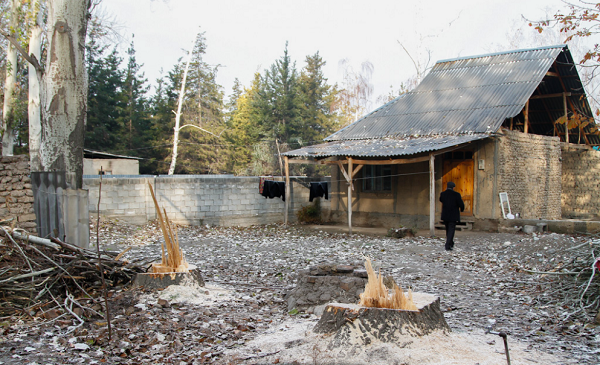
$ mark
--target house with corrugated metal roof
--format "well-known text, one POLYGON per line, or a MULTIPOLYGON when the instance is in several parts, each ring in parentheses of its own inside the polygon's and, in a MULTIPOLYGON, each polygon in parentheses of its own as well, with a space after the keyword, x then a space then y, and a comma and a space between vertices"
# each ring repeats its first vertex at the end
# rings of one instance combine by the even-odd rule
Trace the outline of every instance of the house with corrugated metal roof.
POLYGON ((569 49, 566 45, 544 47, 438 61, 429 73, 415 89, 395 99, 328 137, 323 144, 305 147, 284 153, 288 176, 290 163, 316 163, 332 165, 331 190, 331 216, 334 221, 357 225, 393 227, 403 226, 433 229, 442 208, 437 198, 449 180, 454 182, 466 205, 462 220, 482 229, 493 228, 494 222, 504 218, 499 193, 507 193, 512 212, 526 219, 560 219, 565 216, 592 214, 599 208, 600 197, 591 181, 579 181, 600 158, 591 148, 600 144, 597 128, 581 80, 569 49), (591 204, 585 209, 577 208, 582 196, 591 204))

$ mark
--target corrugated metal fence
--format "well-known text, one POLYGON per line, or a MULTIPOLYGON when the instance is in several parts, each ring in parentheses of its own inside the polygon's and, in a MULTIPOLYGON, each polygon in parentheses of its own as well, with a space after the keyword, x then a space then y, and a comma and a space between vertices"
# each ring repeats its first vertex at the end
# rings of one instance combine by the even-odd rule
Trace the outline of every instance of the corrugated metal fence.
POLYGON ((81 189, 68 189, 64 172, 31 172, 32 187, 35 201, 34 208, 36 215, 36 221, 40 237, 52 236, 84 248, 89 248, 89 212, 88 191, 81 189))

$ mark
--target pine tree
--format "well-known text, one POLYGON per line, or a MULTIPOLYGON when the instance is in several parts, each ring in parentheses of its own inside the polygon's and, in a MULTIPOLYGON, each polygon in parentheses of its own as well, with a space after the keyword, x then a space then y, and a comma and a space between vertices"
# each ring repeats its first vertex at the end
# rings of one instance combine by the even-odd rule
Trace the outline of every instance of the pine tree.
POLYGON ((260 110, 262 122, 261 123, 261 131, 264 137, 288 143, 291 142, 297 142, 297 139, 302 130, 301 116, 300 111, 301 105, 301 101, 298 96, 297 77, 297 72, 294 64, 291 60, 288 53, 288 46, 286 42, 283 56, 272 65, 264 74, 261 81, 261 88, 255 101, 255 106, 260 110))
POLYGON ((88 73, 88 97, 87 120, 85 131, 84 147, 88 149, 107 152, 122 150, 125 146, 122 137, 124 130, 120 117, 123 106, 122 97, 122 73, 119 69, 122 61, 114 49, 108 56, 104 57, 107 46, 101 46, 96 32, 92 31, 89 36, 89 40, 86 47, 86 61, 88 73))
MULTIPOLYGON (((222 87, 215 82, 219 66, 210 66, 203 60, 206 52, 206 39, 203 33, 199 33, 196 40, 193 51, 187 78, 185 99, 182 110, 180 133, 179 137, 180 141, 176 169, 177 174, 221 173, 225 172, 228 150, 219 136, 225 127, 223 112, 224 105, 222 87)), ((181 75, 184 66, 178 65, 172 74, 181 75)), ((174 86, 180 88, 181 76, 174 86)))
POLYGON ((128 154, 137 155, 136 149, 146 147, 147 141, 150 125, 147 110, 147 104, 146 95, 150 89, 146 84, 148 80, 144 78, 144 74, 141 70, 142 65, 137 63, 135 55, 134 42, 132 41, 127 51, 128 57, 128 62, 123 74, 124 78, 122 91, 123 109, 121 116, 121 122, 126 130, 126 149, 129 150, 128 154))
POLYGON ((333 87, 327 84, 327 78, 324 77, 322 69, 326 62, 320 56, 318 52, 313 55, 306 57, 306 65, 302 71, 298 84, 299 86, 299 92, 303 107, 301 112, 303 127, 300 136, 305 144, 313 144, 321 142, 323 138, 334 132, 339 122, 335 107, 338 91, 333 87))
POLYGON ((156 79, 156 90, 149 102, 150 106, 149 128, 147 136, 148 145, 139 156, 145 158, 140 165, 140 173, 145 174, 165 174, 168 172, 169 164, 166 160, 170 159, 170 153, 172 144, 174 120, 174 115, 172 111, 176 108, 176 103, 177 97, 172 88, 168 83, 172 81, 170 75, 156 79))

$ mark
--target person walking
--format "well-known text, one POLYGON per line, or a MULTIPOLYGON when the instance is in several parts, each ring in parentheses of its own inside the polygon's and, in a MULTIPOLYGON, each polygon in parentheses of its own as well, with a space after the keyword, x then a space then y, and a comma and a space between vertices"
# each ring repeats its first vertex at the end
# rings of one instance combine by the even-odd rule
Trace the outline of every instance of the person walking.
POLYGON ((464 203, 460 194, 454 190, 456 185, 452 182, 447 182, 447 189, 440 194, 439 200, 442 204, 442 208, 441 219, 445 225, 446 237, 445 249, 449 251, 453 250, 454 244, 454 237, 456 225, 460 220, 460 212, 464 212, 464 203))

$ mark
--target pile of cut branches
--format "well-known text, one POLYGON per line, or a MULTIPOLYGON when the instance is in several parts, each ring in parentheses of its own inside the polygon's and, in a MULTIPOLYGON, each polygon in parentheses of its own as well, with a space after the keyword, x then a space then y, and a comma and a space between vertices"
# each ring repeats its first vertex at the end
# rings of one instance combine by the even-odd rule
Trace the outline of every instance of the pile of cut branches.
POLYGON ((126 284, 133 280, 136 274, 145 271, 140 267, 122 260, 120 256, 110 252, 101 252, 100 261, 97 252, 78 247, 53 238, 49 240, 24 234, 5 227, 0 227, 1 240, 0 245, 0 316, 6 316, 21 313, 27 315, 43 315, 52 308, 60 307, 62 313, 74 307, 85 308, 79 304, 79 300, 95 302, 98 295, 102 293, 101 266, 108 287, 115 287, 126 284))
POLYGON ((599 235, 592 235, 583 243, 564 250, 563 255, 566 259, 560 260, 549 260, 543 270, 533 270, 523 269, 527 272, 539 275, 538 283, 541 294, 538 299, 545 305, 551 305, 563 309, 562 321, 565 322, 577 319, 587 321, 594 319, 600 322, 600 240, 599 235))

